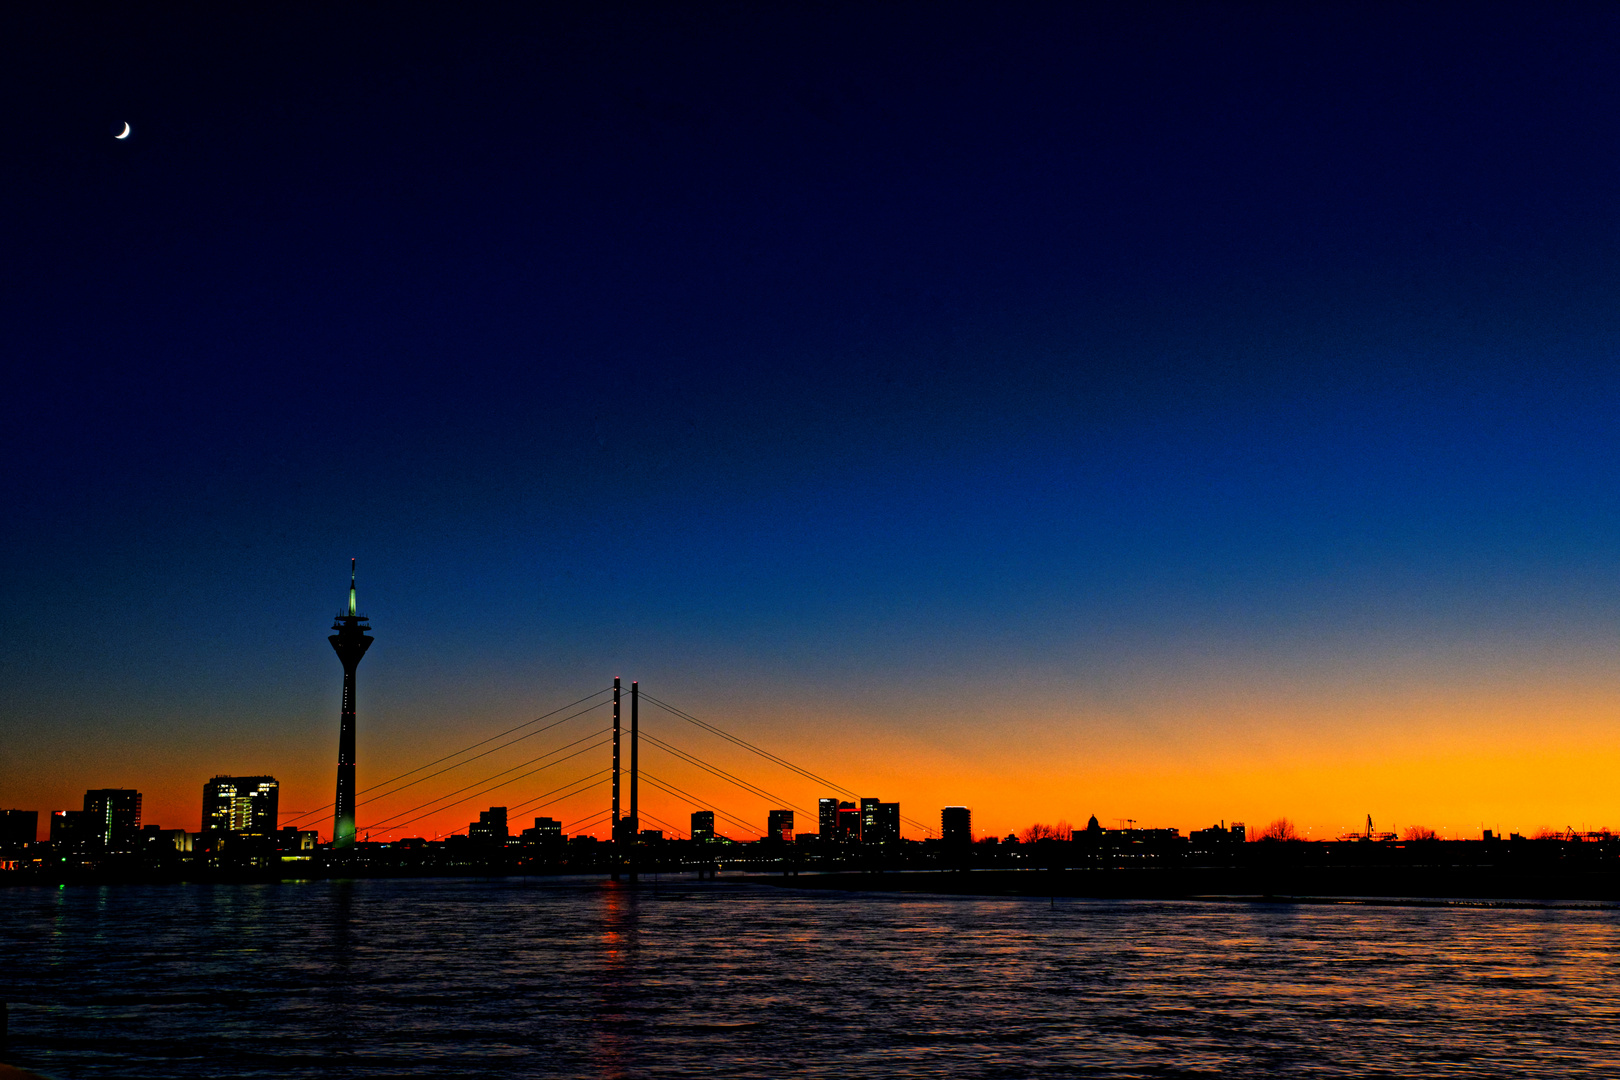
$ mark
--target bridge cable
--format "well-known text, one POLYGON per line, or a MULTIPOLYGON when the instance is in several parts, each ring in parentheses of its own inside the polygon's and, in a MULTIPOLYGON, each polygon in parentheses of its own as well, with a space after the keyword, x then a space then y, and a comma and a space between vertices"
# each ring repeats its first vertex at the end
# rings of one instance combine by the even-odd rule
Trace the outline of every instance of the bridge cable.
POLYGON ((612 728, 604 728, 546 753, 519 763, 511 767, 480 779, 463 787, 394 814, 375 823, 373 827, 379 827, 407 814, 409 814, 486 783, 490 781, 571 748, 586 740, 606 734, 612 728))
POLYGON ((670 831, 673 835, 670 839, 680 840, 681 828, 642 810, 642 816, 663 826, 670 831))
POLYGON ((651 776, 643 770, 641 776, 660 789, 698 807, 711 810, 733 824, 750 832, 761 832, 753 824, 728 813, 714 804, 701 800, 670 783, 651 776))
POLYGON ((368 801, 390 797, 410 787, 453 770, 478 759, 526 740, 594 710, 603 707, 608 702, 602 702, 573 714, 545 727, 491 749, 473 757, 457 763, 439 771, 420 778, 368 801))
MULTIPOLYGON (((391 832, 405 827, 415 822, 434 815, 443 811, 444 810, 449 809, 449 806, 436 809, 405 822, 400 823, 396 825, 390 830, 391 832)), ((451 831, 450 833, 442 834, 439 835, 454 835, 462 831, 462 828, 470 828, 470 823, 468 826, 464 826, 451 831)), ((479 793, 475 793, 473 796, 469 796, 465 799, 459 801, 461 802, 469 801, 471 798, 476 798, 479 793)), ((543 766, 541 770, 535 770, 535 772, 541 771, 545 768, 549 768, 552 765, 558 764, 561 762, 554 762, 547 766, 543 766)), ((563 786, 565 787, 569 787, 582 781, 577 780, 563 786)), ((565 798, 569 797, 573 794, 577 794, 577 792, 562 797, 565 798)), ((597 748, 595 747, 588 747, 587 750, 597 748)), ((459 803, 454 804, 450 804, 450 806, 459 805, 459 803)), ((591 777, 581 778, 584 779, 588 779, 591 777)), ((591 774, 593 776, 600 774, 591 774)), ((521 777, 514 779, 523 779, 521 777)), ((509 783, 515 781, 506 781, 509 783)), ((561 788, 553 790, 562 790, 561 788)), ((578 755, 570 755, 574 757, 578 755)), ((606 772, 610 770, 602 770, 606 772)), ((526 775, 533 775, 532 773, 526 775)))
POLYGON ((813 781, 856 799, 860 796, 853 790, 831 781, 727 732, 680 709, 661 701, 644 690, 640 694, 641 698, 674 715, 813 781))
MULTIPOLYGON (((470 745, 424 765, 400 774, 388 780, 375 784, 369 786, 356 793, 356 796, 362 795, 381 787, 384 787, 406 777, 451 759, 496 739, 502 738, 504 736, 545 719, 572 708, 602 694, 610 692, 612 688, 610 687, 586 696, 573 702, 553 710, 547 713, 506 730, 481 741, 470 745)), ((293 824, 303 819, 333 808, 336 803, 330 803, 312 810, 303 812, 290 819, 288 823, 293 824)), ((574 717, 568 717, 563 720, 558 722, 531 734, 538 734, 546 730, 549 730, 574 717)), ((476 758, 468 759, 468 761, 476 760, 476 758)), ((404 790, 404 787, 395 790, 404 790)), ((503 748, 497 746, 497 750, 503 748)), ((412 785, 405 785, 406 788, 412 785)), ((512 745, 509 743, 503 745, 512 745)), ((481 757, 485 755, 477 755, 481 757)))
MULTIPOLYGON (((750 743, 657 698, 643 690, 639 697, 674 715, 767 759, 804 777, 856 799, 861 798, 855 791, 831 781, 750 743)), ((930 825, 901 814, 901 820, 921 830, 928 836, 935 836, 935 831, 930 825)), ((796 810, 807 815, 811 812, 788 802, 796 810)))
POLYGON ((588 775, 570 783, 542 794, 515 806, 509 812, 527 807, 533 810, 538 810, 575 796, 606 781, 596 779, 612 771, 610 767, 588 775), (583 783, 588 780, 595 781, 581 788, 537 805, 533 805, 539 801, 575 785, 583 783))
MULTIPOLYGON (((383 819, 367 827, 367 831, 380 828, 394 822, 399 818, 443 801, 468 790, 479 787, 491 780, 560 752, 588 739, 604 734, 611 729, 603 729, 567 745, 487 777, 449 793, 383 819)), ((507 780, 438 808, 410 821, 393 825, 395 830, 415 821, 439 812, 530 776, 594 749, 607 745, 610 740, 603 740, 529 772, 507 780)))
POLYGON ((687 752, 679 749, 644 731, 640 733, 642 739, 682 760, 695 765, 755 795, 791 808, 801 813, 810 814, 807 810, 734 775, 687 752))
POLYGON ((571 832, 582 827, 593 826, 610 815, 612 810, 606 810, 585 818, 579 819, 564 828, 564 834, 571 832))
MULTIPOLYGON (((418 805, 399 812, 372 825, 373 829, 387 825, 408 814, 427 808, 461 793, 481 786, 501 776, 570 748, 585 740, 604 734, 607 728, 540 756, 519 764, 511 768, 484 778, 474 783, 418 805)), ((494 785, 465 798, 430 811, 429 814, 436 813, 487 792, 492 791, 532 775, 591 750, 607 745, 610 740, 604 740, 567 756, 546 764, 540 768, 494 785)))
POLYGON ((643 772, 642 777, 664 792, 701 809, 710 810, 739 827, 752 832, 759 831, 752 823, 722 809, 715 804, 698 798, 669 782, 643 772))
MULTIPOLYGON (((611 772, 611 768, 606 768, 574 780, 517 805, 514 809, 525 807, 570 788, 577 788, 575 791, 569 791, 531 808, 537 810, 574 797, 606 782, 602 777, 611 772), (586 786, 576 787, 582 784, 586 786)), ((439 835, 457 835, 465 829, 470 828, 470 824, 453 830, 449 833, 439 835)))

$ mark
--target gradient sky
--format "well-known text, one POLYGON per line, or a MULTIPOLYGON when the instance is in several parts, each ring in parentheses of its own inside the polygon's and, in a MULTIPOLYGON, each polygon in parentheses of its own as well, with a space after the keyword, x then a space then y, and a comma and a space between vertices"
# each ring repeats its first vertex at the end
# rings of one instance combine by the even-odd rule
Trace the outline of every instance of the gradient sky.
MULTIPOLYGON (((359 781, 362 787, 606 686, 615 675, 923 821, 965 802, 982 834, 1060 818, 1182 827, 1288 815, 1318 837, 1374 821, 1444 830, 1620 827, 1620 428, 1620 13, 1610 6, 898 5, 646 9, 582 4, 522 12, 411 7, 12 10, 2 17, 10 133, 0 167, 4 377, 0 399, 0 806, 76 808, 86 787, 138 787, 151 823, 197 829, 202 782, 215 773, 275 773, 288 811, 332 799, 341 671, 325 640, 355 556, 377 641, 359 671, 359 781)), ((647 727, 806 807, 825 793, 649 710, 647 727)), ((766 806, 647 753, 646 767, 761 824, 766 806)), ((588 770, 580 761, 491 798, 515 804, 588 770)), ((408 831, 460 828, 482 805, 467 802, 408 831)), ((606 806, 601 790, 550 810, 572 823, 606 806)), ((683 825, 690 807, 648 795, 649 812, 683 825)))

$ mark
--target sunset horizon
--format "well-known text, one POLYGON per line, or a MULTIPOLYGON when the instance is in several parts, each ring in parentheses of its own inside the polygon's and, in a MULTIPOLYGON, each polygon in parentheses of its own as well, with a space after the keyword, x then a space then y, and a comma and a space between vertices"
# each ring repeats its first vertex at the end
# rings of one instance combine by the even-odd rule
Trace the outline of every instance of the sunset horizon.
MULTIPOLYGON (((1307 840, 1358 834, 1369 814, 1385 832, 1425 826, 1450 839, 1608 829, 1606 778, 1620 762, 1620 751, 1593 750, 1620 702, 1602 651, 1528 655, 1496 641, 1488 647, 1436 649, 1442 656, 1347 656, 1314 645, 1289 663, 1234 649, 1228 658, 1185 650, 1154 665, 1123 654, 1082 682, 1032 663, 1021 679, 975 679, 969 671, 858 684, 806 681, 774 695, 728 675, 742 660, 698 674, 658 666, 646 690, 854 789, 900 802, 909 818, 934 824, 943 806, 972 806, 975 836, 1001 837, 1058 821, 1190 830, 1218 822, 1246 822, 1252 833, 1278 817, 1291 820, 1307 840)), ((359 683, 360 837, 381 840, 461 834, 487 805, 518 804, 608 761, 600 745, 571 769, 513 782, 502 770, 557 745, 550 736, 471 762, 453 752, 525 720, 468 701, 451 727, 389 681, 417 675, 389 657, 398 632, 384 621, 359 683), (389 779, 446 756, 447 779, 394 794, 389 779), (412 806, 486 777, 501 785, 419 813, 412 806)), ((85 789, 130 788, 143 792, 145 822, 197 832, 203 782, 216 775, 274 775, 281 781, 281 819, 330 839, 334 724, 317 710, 321 696, 335 701, 342 673, 330 662, 323 685, 306 688, 295 740, 283 713, 242 713, 227 699, 210 711, 263 734, 228 752, 177 751, 173 742, 140 738, 83 748, 71 774, 31 768, 9 801, 41 810, 41 834, 52 810, 75 809, 85 789)), ((816 785, 706 735, 654 706, 643 722, 804 807, 827 793, 816 785)), ((765 811, 777 805, 651 750, 651 756, 687 793, 735 812, 763 832, 765 811)), ((607 837, 605 780, 546 808, 586 834, 607 837)), ((605 724, 608 679, 600 678, 594 710, 553 737, 565 744, 605 724)), ((695 804, 652 792, 647 811, 678 832, 695 804)), ((929 833, 904 824, 903 834, 919 840, 929 833)), ((589 685, 584 675, 554 701, 589 685)), ((534 712, 551 711, 535 694, 534 712)))

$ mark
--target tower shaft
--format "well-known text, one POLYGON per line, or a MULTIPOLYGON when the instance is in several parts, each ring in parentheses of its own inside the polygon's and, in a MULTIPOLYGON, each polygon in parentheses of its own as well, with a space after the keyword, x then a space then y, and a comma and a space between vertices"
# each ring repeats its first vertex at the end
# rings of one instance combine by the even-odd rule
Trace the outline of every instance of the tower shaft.
POLYGON ((621 729, 620 722, 621 680, 616 675, 613 685, 612 718, 612 750, 610 839, 612 846, 612 879, 617 881, 619 877, 619 863, 620 855, 618 845, 620 834, 621 729))
POLYGON ((640 833, 638 788, 639 783, 639 681, 632 681, 630 692, 630 810, 627 829, 630 846, 630 881, 638 881, 640 833))
POLYGON ((355 699, 356 665, 345 664, 340 728, 333 837, 334 846, 345 847, 352 845, 355 839, 355 699))

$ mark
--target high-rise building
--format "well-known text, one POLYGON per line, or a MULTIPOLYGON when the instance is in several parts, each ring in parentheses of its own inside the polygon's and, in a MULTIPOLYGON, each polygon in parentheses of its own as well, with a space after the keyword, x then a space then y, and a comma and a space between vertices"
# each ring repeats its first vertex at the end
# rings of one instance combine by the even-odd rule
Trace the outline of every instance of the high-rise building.
POLYGON ((355 675, 358 664, 374 639, 370 637, 367 617, 358 614, 355 578, 355 560, 351 559, 351 582, 346 611, 340 609, 333 626, 334 633, 328 639, 337 654, 344 671, 333 839, 333 847, 340 848, 351 846, 355 839, 355 786, 354 773, 356 752, 355 675))
POLYGON ((531 841, 543 844, 559 844, 563 841, 562 824, 560 820, 547 817, 535 817, 533 828, 524 832, 524 837, 531 841))
POLYGON ((837 816, 839 801, 834 798, 821 798, 818 805, 818 824, 819 836, 823 842, 829 842, 834 838, 837 828, 837 816))
POLYGON ((0 811, 0 848, 15 848, 36 842, 38 831, 38 810, 27 811, 11 809, 0 811))
POLYGON ((706 841, 714 839, 715 815, 713 811, 696 811, 691 814, 690 822, 691 828, 691 839, 695 841, 706 841))
POLYGON ((141 797, 140 792, 130 789, 92 789, 84 795, 83 814, 78 824, 79 841, 101 847, 112 847, 131 842, 140 829, 141 797))
POLYGON ((862 798, 860 802, 860 826, 859 839, 864 843, 879 843, 899 841, 899 803, 885 803, 877 798, 862 798))
POLYGON ((503 806, 490 808, 480 813, 478 822, 470 824, 468 828, 468 837, 481 843, 499 846, 504 844, 509 835, 507 817, 507 808, 503 806))
POLYGON ((946 846, 955 847, 966 847, 972 844, 971 813, 970 808, 959 806, 945 807, 941 812, 941 837, 946 846))
POLYGON ((863 812, 862 833, 862 843, 888 843, 897 842, 900 838, 900 821, 899 804, 895 802, 877 802, 869 811, 863 812))
POLYGON ((794 838, 794 811, 785 809, 768 810, 767 822, 766 839, 787 842, 792 842, 794 838))
POLYGON ((864 840, 874 835, 876 807, 879 805, 880 799, 868 797, 860 799, 861 838, 864 840))
POLYGON ((59 810, 52 812, 49 824, 49 841, 55 846, 70 848, 76 847, 81 843, 83 812, 76 810, 59 810))
POLYGON ((203 832, 272 835, 278 829, 279 806, 279 782, 272 776, 229 776, 219 775, 206 782, 204 788, 201 826, 203 832))
POLYGON ((859 842, 861 835, 861 811, 851 802, 841 802, 837 811, 837 823, 835 829, 835 836, 839 842, 859 842))

